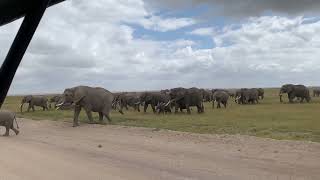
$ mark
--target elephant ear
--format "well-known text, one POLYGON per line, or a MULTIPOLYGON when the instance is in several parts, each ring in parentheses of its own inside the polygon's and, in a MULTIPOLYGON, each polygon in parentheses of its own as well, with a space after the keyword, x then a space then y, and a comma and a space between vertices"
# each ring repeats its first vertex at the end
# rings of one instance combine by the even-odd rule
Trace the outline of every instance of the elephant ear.
POLYGON ((86 94, 84 90, 80 89, 75 89, 74 94, 74 99, 73 97, 74 101, 75 105, 76 104, 80 102, 82 99, 86 97, 86 94))
POLYGON ((292 86, 287 86, 287 93, 291 93, 294 89, 294 87, 292 86))

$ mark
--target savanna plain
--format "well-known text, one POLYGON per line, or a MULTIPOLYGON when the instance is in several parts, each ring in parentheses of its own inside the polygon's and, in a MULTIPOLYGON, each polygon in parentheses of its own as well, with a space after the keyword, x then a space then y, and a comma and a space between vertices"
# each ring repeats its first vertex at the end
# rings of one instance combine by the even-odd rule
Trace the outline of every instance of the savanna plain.
MULTIPOLYGON (((112 123, 107 125, 87 124, 88 120, 83 111, 80 117, 81 123, 79 127, 72 128, 73 110, 55 110, 43 111, 39 109, 33 112, 20 112, 20 104, 22 97, 16 96, 8 97, 3 108, 17 113, 21 133, 17 137, 11 131, 11 136, 1 138, 0 179, 23 180, 45 179, 50 180, 60 179, 81 180, 93 179, 134 180, 210 180, 214 179, 221 180, 316 180, 320 179, 320 127, 319 118, 320 98, 313 98, 311 103, 298 103, 292 104, 279 102, 278 89, 265 89, 265 99, 254 105, 238 105, 231 98, 226 109, 213 109, 210 103, 205 103, 205 113, 199 115, 194 107, 190 115, 185 113, 171 114, 153 114, 150 107, 147 113, 124 110, 124 116, 114 110, 111 115, 112 123)), ((98 115, 93 112, 94 118, 98 123, 98 115)), ((1 133, 5 130, 1 127, 1 133)))
MULTIPOLYGON (((247 135, 277 139, 300 140, 320 142, 320 118, 319 114, 320 104, 320 97, 312 97, 311 103, 299 103, 289 104, 286 98, 284 103, 279 103, 279 89, 266 89, 265 94, 265 98, 256 105, 239 105, 234 102, 234 99, 229 99, 229 103, 227 109, 213 109, 211 103, 205 103, 205 114, 198 114, 195 107, 190 116, 186 113, 170 114, 163 115, 153 114, 150 105, 147 113, 133 111, 133 109, 125 110, 124 115, 114 111, 111 115, 113 125, 144 127, 153 128, 157 130, 164 129, 178 131, 206 134, 238 134, 247 135)), ((35 112, 26 112, 20 113, 20 104, 22 97, 16 96, 7 97, 4 108, 16 112, 18 117, 22 117, 35 120, 42 120, 65 121, 72 122, 73 116, 73 111, 58 111, 54 109, 47 111, 43 111, 37 108, 35 112)), ((84 111, 81 112, 80 119, 83 123, 87 123, 88 119, 84 111)), ((98 114, 93 112, 94 118, 98 123, 98 114)))

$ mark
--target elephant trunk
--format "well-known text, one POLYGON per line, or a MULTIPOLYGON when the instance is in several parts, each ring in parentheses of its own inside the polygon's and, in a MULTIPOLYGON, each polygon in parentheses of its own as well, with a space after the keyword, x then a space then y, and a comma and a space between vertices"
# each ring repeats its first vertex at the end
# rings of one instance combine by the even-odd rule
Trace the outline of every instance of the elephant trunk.
POLYGON ((64 102, 63 102, 59 104, 54 105, 56 106, 56 110, 62 109, 60 108, 66 103, 64 102))
POLYGON ((284 95, 280 92, 279 94, 279 98, 281 103, 283 102, 282 96, 284 95))

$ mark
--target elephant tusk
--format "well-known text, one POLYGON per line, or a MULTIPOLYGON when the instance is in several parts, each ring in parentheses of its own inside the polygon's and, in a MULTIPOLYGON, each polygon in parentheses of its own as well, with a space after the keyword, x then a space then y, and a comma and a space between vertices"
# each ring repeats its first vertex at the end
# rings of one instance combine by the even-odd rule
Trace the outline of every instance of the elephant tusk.
POLYGON ((139 102, 135 103, 135 105, 140 105, 141 103, 142 102, 139 102))
POLYGON ((170 100, 169 102, 165 104, 165 107, 169 106, 172 102, 174 100, 170 100))
POLYGON ((60 106, 64 105, 64 102, 61 103, 56 105, 58 107, 62 107, 60 106))

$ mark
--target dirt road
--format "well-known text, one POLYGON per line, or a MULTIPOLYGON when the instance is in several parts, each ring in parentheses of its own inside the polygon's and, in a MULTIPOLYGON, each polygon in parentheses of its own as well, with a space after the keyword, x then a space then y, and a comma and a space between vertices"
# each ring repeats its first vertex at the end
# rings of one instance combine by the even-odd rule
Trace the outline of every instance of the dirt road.
POLYGON ((320 179, 320 144, 314 143, 271 140, 245 136, 213 135, 203 135, 166 131, 160 131, 142 128, 131 128, 116 126, 82 125, 78 128, 72 128, 70 123, 46 121, 35 121, 24 119, 18 119, 22 127, 20 136, 0 137, 1 146, 0 151, 0 180, 33 180, 37 179, 50 180, 63 179, 74 180, 103 180, 107 179, 114 180, 121 179, 138 180, 169 179, 194 180, 198 179, 205 180, 235 180, 266 179, 271 180, 320 179))

